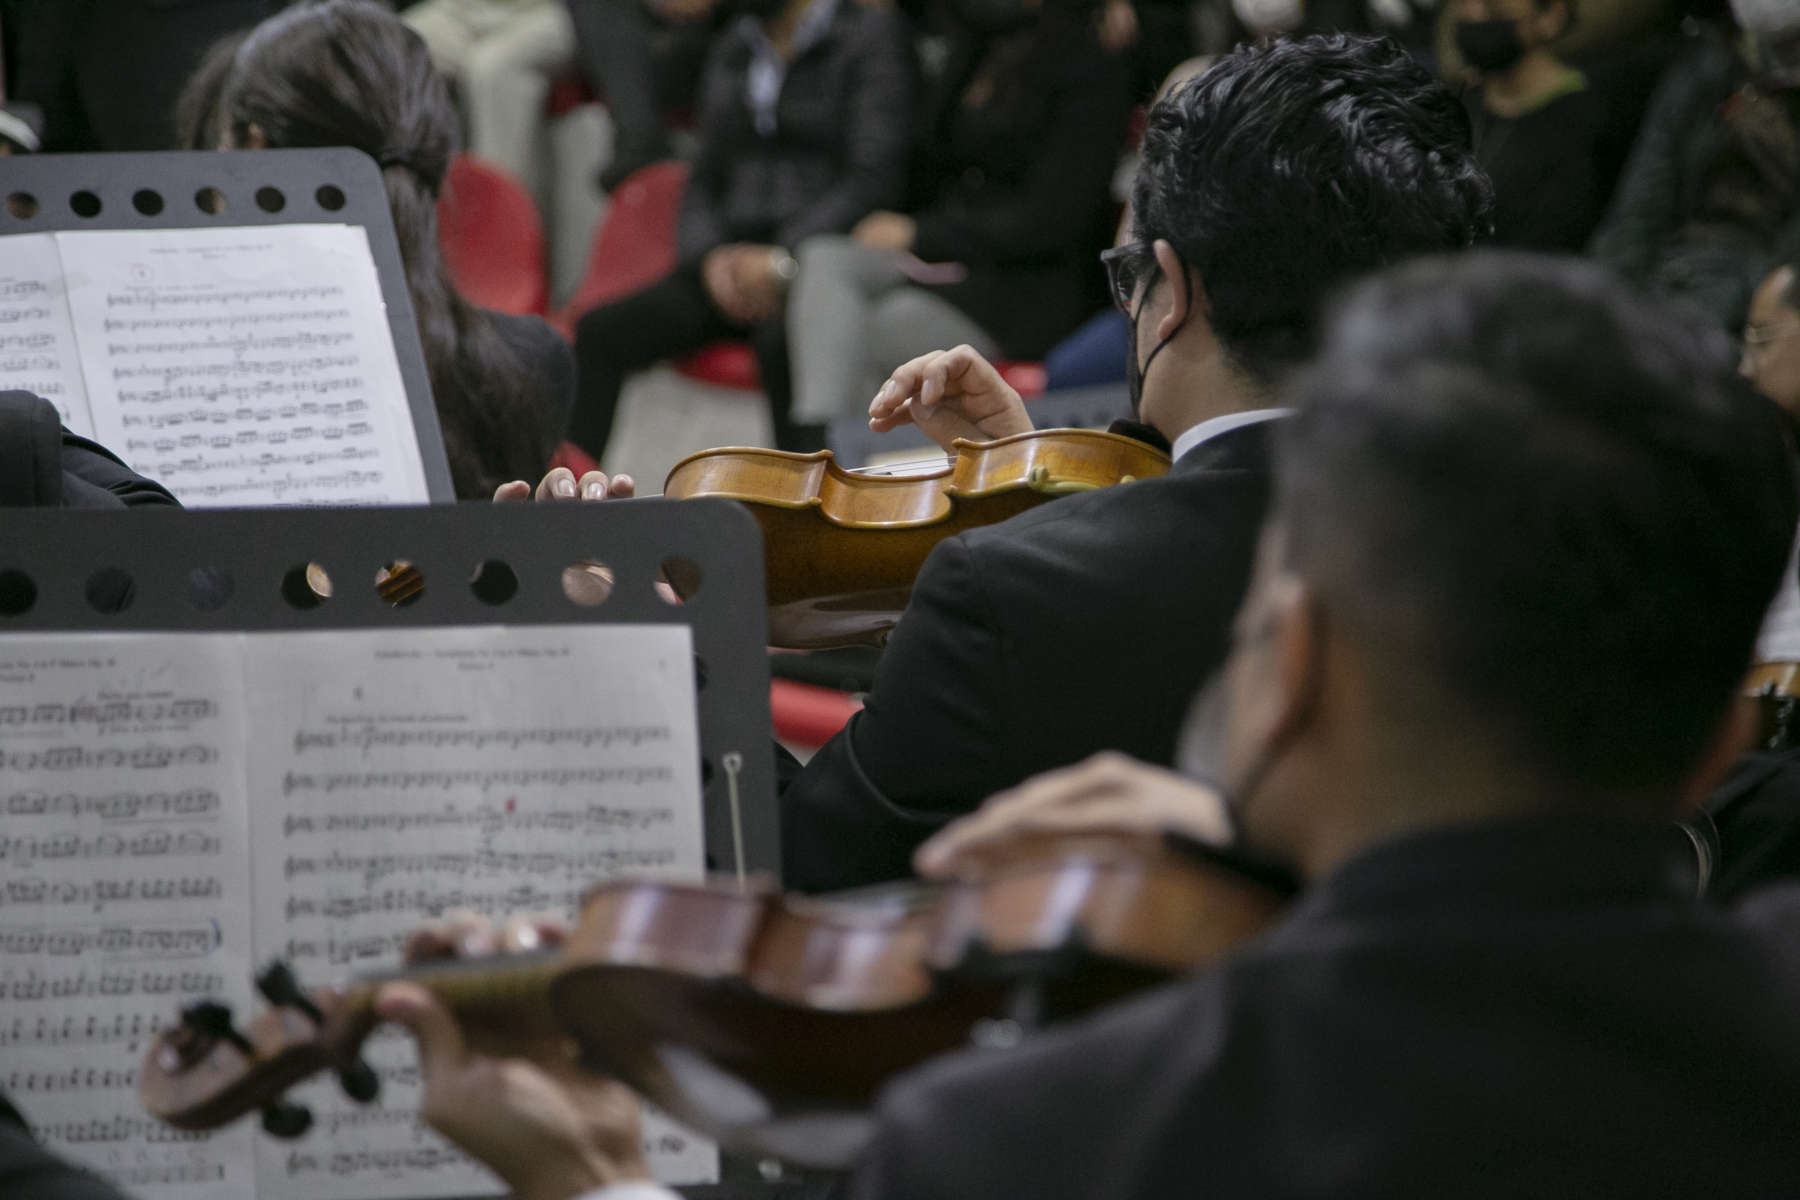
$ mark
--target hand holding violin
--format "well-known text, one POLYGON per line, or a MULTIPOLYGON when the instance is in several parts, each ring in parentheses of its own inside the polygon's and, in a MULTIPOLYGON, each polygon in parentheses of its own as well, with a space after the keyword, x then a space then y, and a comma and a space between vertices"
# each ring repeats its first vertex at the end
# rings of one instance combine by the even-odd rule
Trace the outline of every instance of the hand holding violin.
POLYGON ((1076 765, 1046 773, 988 799, 977 812, 953 823, 920 847, 914 861, 921 876, 951 878, 993 855, 1006 853, 1022 836, 1093 833, 1157 835, 1171 832, 1212 847, 1224 847, 1232 837, 1231 821, 1222 796, 1212 788, 1169 771, 1147 765, 1115 752, 1102 752, 1076 765))
POLYGON ((970 346, 962 345, 950 350, 932 352, 909 361, 894 371, 869 407, 869 426, 875 432, 886 432, 911 423, 949 452, 958 437, 982 443, 1034 430, 1019 393, 1006 383, 997 370, 970 346))
MULTIPOLYGON (((430 1125, 499 1175, 518 1200, 566 1200, 614 1183, 651 1178, 642 1158, 640 1109, 633 1093, 622 1084, 576 1070, 572 1057, 562 1063, 491 1057, 470 1051, 456 1018, 424 988, 410 982, 384 986, 375 1003, 378 1016, 409 1028, 417 1042, 424 1089, 422 1116, 430 1125)), ((564 931, 559 924, 518 918, 499 928, 472 914, 454 914, 443 923, 417 931, 407 941, 408 963, 449 958, 476 958, 544 949, 561 943, 564 931)))

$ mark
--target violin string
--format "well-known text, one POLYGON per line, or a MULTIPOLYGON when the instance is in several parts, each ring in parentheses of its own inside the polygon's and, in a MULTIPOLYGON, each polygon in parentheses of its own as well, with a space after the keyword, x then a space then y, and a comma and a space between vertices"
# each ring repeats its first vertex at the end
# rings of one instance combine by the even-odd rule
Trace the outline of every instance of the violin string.
POLYGON ((909 473, 924 474, 930 469, 940 469, 954 465, 955 457, 951 455, 939 455, 922 458, 902 460, 849 469, 851 474, 876 477, 891 476, 898 477, 909 473))

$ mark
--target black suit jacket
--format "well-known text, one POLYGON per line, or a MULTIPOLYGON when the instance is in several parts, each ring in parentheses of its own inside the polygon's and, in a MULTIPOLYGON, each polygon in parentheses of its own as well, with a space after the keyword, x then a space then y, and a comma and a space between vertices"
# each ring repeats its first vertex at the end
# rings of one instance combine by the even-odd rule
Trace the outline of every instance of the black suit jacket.
POLYGON ((1398 841, 1368 854, 1307 895, 1279 928, 1220 969, 1009 1051, 946 1059, 891 1088, 855 1193, 860 1200, 989 1200, 997 1196, 1128 1200, 1203 1195, 1212 1200, 1390 1200, 1401 1197, 1518 1198, 1771 1197, 1800 1195, 1800 891, 1785 890, 1737 912, 1699 902, 1662 856, 1671 843, 1663 829, 1551 826, 1463 829, 1398 841))
POLYGON ((4 1097, 0 1095, 0 1196, 22 1200, 126 1200, 123 1194, 104 1181, 53 1156, 32 1141, 18 1112, 4 1097))
POLYGON ((927 559, 862 710, 784 790, 781 803, 785 878, 801 890, 828 890, 906 876, 913 848, 949 819, 972 810, 989 795, 1036 774, 1111 748, 1154 763, 1169 763, 1183 717, 1196 690, 1223 660, 1267 500, 1269 423, 1226 432, 1189 452, 1164 476, 1058 500, 1012 519, 946 540, 927 559))

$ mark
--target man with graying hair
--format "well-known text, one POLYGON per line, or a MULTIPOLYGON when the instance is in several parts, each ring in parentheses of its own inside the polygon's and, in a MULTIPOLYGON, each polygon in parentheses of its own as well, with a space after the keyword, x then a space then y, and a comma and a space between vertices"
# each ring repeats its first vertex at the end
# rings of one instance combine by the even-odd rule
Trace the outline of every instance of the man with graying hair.
MULTIPOLYGON (((1289 867, 1304 888, 1280 923, 1214 968, 1007 1050, 942 1058, 889 1088, 852 1191, 860 1200, 1206 1196, 1223 1200, 1440 1196, 1493 1198, 1791 1195, 1800 1171, 1800 890, 1765 891, 1734 910, 1703 901, 1671 823, 1703 796, 1744 739, 1733 701, 1796 527, 1795 475, 1774 412, 1737 377, 1731 346, 1577 262, 1472 254, 1396 269, 1355 291, 1330 327, 1323 358, 1285 395, 1295 412, 1278 431, 1273 503, 1225 675, 1227 717, 1212 786, 1113 756, 1037 778, 926 844, 919 865, 940 874, 1018 836, 1048 829, 1179 831, 1289 867)), ((382 1004, 421 1035, 431 1119, 476 1152, 495 1143, 493 1064, 464 1052, 449 1016, 415 988, 393 988, 382 1004)), ((630 1119, 593 1120, 545 1161, 586 1161, 597 1189, 585 1192, 521 1163, 513 1186, 543 1200, 667 1200, 634 1159, 630 1119)))

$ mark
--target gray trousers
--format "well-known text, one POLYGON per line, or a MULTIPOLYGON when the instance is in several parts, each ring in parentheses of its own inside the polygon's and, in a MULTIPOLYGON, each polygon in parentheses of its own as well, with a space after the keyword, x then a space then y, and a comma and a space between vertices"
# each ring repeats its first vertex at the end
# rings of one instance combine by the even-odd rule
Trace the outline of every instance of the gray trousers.
POLYGON ((794 386, 793 421, 815 424, 864 415, 876 391, 896 367, 921 354, 966 343, 990 359, 998 352, 993 339, 956 306, 912 282, 899 268, 897 255, 864 247, 845 236, 822 236, 806 240, 797 253, 800 269, 786 310, 794 386))

